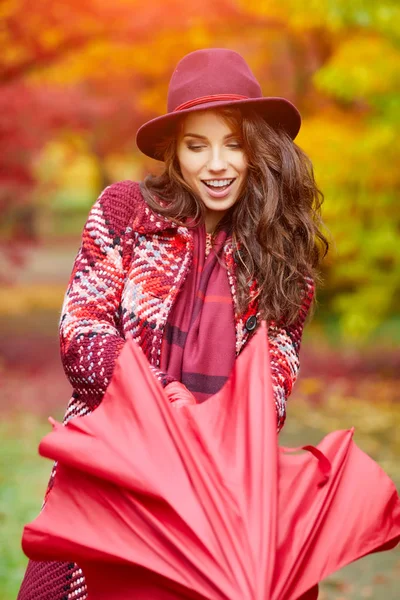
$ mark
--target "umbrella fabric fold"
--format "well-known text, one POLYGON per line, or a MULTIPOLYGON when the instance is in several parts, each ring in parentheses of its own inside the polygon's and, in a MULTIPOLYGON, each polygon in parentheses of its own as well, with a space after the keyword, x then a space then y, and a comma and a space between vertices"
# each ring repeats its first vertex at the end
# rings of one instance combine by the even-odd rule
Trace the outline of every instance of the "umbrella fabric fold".
POLYGON ((59 461, 54 486, 40 515, 23 530, 23 550, 33 560, 68 560, 77 562, 85 573, 90 598, 116 600, 133 596, 138 600, 180 598, 247 600, 296 600, 332 572, 370 552, 396 545, 400 537, 400 501, 394 485, 381 468, 353 443, 353 430, 332 432, 317 447, 307 446, 300 454, 278 446, 266 327, 262 327, 236 362, 232 376, 220 392, 202 404, 173 409, 151 372, 142 351, 132 342, 126 342, 103 402, 92 414, 71 420, 65 427, 58 424, 40 443, 40 454, 59 461))

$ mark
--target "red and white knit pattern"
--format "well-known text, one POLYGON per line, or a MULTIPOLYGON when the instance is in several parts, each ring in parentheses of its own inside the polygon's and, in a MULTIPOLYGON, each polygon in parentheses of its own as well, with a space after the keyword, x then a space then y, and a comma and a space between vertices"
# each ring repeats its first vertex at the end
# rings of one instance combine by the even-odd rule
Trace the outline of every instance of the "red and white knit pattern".
MULTIPOLYGON (((164 386, 174 379, 159 370, 162 339, 168 316, 191 265, 194 240, 189 229, 177 225, 163 217, 152 212, 146 204, 137 183, 126 181, 109 186, 101 195, 91 210, 83 232, 81 247, 76 258, 63 306, 60 324, 61 355, 65 372, 74 389, 65 417, 65 423, 74 416, 88 414, 99 404, 111 379, 115 363, 127 337, 131 337, 138 343, 148 359, 155 375, 164 386)), ((273 382, 279 429, 284 425, 286 402, 299 371, 299 352, 304 323, 313 298, 314 286, 312 280, 307 280, 307 288, 297 322, 289 327, 279 327, 271 323, 268 329, 273 382)), ((249 317, 259 317, 256 299, 252 300, 244 314, 237 310, 235 263, 231 242, 224 247, 224 256, 235 309, 236 354, 240 354, 251 334, 246 327, 249 317)), ((64 599, 86 599, 81 571, 76 566, 66 574, 64 599), (72 581, 79 582, 79 592, 73 596, 72 581)), ((30 600, 37 597, 29 593, 27 582, 26 593, 19 596, 19 600, 30 600)), ((61 596, 48 595, 48 599, 61 600, 61 596)), ((50 491, 55 472, 54 469, 49 486, 50 491)))
MULTIPOLYGON (((110 381, 116 359, 127 337, 131 337, 138 343, 150 362, 155 374, 164 385, 172 379, 159 370, 160 355, 163 333, 170 311, 191 265, 193 242, 191 231, 175 224, 150 210, 146 204, 137 183, 128 181, 115 184, 106 189, 92 208, 83 233, 82 244, 76 259, 63 306, 60 324, 61 351, 64 368, 74 388, 73 412, 78 412, 82 402, 91 409, 98 405, 110 381)), ((280 414, 296 378, 299 367, 298 357, 303 326, 314 292, 313 282, 309 280, 297 323, 287 328, 270 325, 269 330, 274 382, 280 414)), ((236 354, 241 351, 250 336, 245 324, 251 315, 257 316, 257 301, 252 301, 243 315, 236 308, 236 354)), ((233 256, 233 248, 229 242, 224 250, 228 276, 235 306, 236 302, 236 266, 233 256)))

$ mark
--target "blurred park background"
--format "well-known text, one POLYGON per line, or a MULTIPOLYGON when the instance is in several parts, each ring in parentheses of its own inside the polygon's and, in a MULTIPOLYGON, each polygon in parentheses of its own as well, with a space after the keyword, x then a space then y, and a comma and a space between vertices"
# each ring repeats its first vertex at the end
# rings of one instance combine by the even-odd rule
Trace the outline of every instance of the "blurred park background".
MULTIPOLYGON (((71 390, 59 362, 57 326, 62 300, 88 210, 106 184, 123 179, 137 180, 160 166, 140 155, 134 143, 136 129, 142 122, 165 111, 167 85, 174 66, 184 54, 202 47, 227 47, 243 53, 261 83, 265 95, 282 95, 292 100, 303 114, 303 126, 297 142, 314 161, 317 180, 325 195, 323 216, 333 246, 324 267, 316 314, 305 335, 302 351, 302 373, 290 402, 283 443, 318 442, 329 430, 355 425, 357 442, 400 484, 400 344, 400 202, 400 4, 398 0, 154 0, 136 0, 3 0, 0 5, 0 424, 2 451, 0 455, 0 599, 14 600, 26 563, 20 548, 21 527, 38 512, 51 465, 36 456, 37 441, 47 430, 46 416, 61 417, 71 390)), ((335 575, 322 586, 321 600, 397 599, 400 580, 400 555, 397 551, 369 557, 335 575)))

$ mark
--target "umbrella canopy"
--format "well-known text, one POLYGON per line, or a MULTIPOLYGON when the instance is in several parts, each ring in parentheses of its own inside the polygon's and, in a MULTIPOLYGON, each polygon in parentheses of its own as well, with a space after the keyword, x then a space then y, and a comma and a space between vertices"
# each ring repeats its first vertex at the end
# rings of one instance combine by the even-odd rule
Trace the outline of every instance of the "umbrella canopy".
POLYGON ((316 447, 308 446, 300 454, 278 446, 266 327, 262 327, 237 360, 232 376, 222 390, 205 403, 173 410, 140 349, 132 341, 125 344, 104 400, 92 414, 71 420, 66 426, 56 425, 40 444, 40 454, 59 461, 57 475, 46 505, 36 520, 24 528, 23 550, 33 560, 75 560, 85 572, 89 595, 97 600, 127 598, 134 591, 136 599, 198 598, 236 600, 296 600, 332 572, 366 554, 395 545, 400 537, 400 501, 394 485, 380 467, 353 443, 353 430, 332 432, 316 447))

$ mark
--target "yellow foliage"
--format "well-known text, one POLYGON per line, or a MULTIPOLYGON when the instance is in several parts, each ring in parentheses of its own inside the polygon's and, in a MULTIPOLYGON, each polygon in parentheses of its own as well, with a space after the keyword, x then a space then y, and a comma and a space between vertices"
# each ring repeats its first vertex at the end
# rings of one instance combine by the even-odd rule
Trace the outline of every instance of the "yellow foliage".
POLYGON ((323 387, 323 381, 319 378, 305 377, 300 379, 298 386, 298 389, 302 395, 310 395, 317 394, 322 391, 323 387))
POLYGON ((0 289, 0 315, 11 316, 16 316, 37 311, 50 310, 59 311, 62 305, 63 299, 65 292, 65 285, 43 284, 36 284, 22 285, 4 286, 0 289))
POLYGON ((237 0, 238 5, 251 14, 260 17, 280 20, 294 30, 308 30, 314 28, 323 28, 338 33, 352 26, 359 27, 374 26, 382 33, 386 35, 399 35, 400 11, 399 3, 395 0, 353 0, 349 3, 349 0, 237 0))
POLYGON ((62 41, 64 36, 62 30, 58 29, 54 27, 55 28, 49 28, 42 31, 39 36, 40 42, 44 49, 52 49, 57 47, 62 41))
MULTIPOLYGON (((101 180, 96 159, 88 150, 82 138, 69 136, 69 144, 60 140, 55 140, 47 144, 36 167, 36 174, 42 186, 50 186, 54 189, 62 190, 62 196, 71 206, 76 204, 75 197, 78 196, 87 199, 93 195, 93 191, 101 188, 101 180)), ((47 202, 47 196, 43 196, 43 201, 47 202)))
POLYGON ((3 69, 27 61, 28 67, 20 75, 34 94, 45 86, 75 87, 75 99, 82 93, 82 105, 71 111, 71 128, 82 118, 81 130, 69 139, 63 150, 51 143, 37 162, 41 187, 37 196, 42 204, 49 197, 39 192, 47 185, 59 188, 56 201, 73 202, 78 181, 86 202, 97 192, 104 172, 116 179, 125 177, 140 178, 141 167, 147 168, 149 161, 142 157, 142 163, 130 164, 136 124, 148 117, 165 111, 168 82, 175 64, 187 52, 206 46, 231 47, 243 54, 259 79, 266 95, 283 95, 295 101, 303 114, 303 125, 297 142, 313 159, 317 181, 325 196, 323 218, 333 239, 330 262, 325 262, 326 302, 339 318, 343 334, 360 339, 365 338, 381 320, 397 311, 400 280, 400 253, 397 239, 400 220, 398 192, 400 185, 399 105, 400 67, 400 4, 393 0, 205 0, 192 6, 179 0, 153 0, 148 4, 135 0, 117 0, 113 3, 91 0, 82 4, 75 0, 55 4, 38 2, 34 10, 24 13, 25 0, 5 0, 0 7, 0 16, 13 17, 18 26, 5 28, 0 34, 3 69), (119 136, 126 156, 119 157, 119 136), (116 143, 106 143, 115 132, 116 143), (59 47, 63 48, 59 55, 51 52, 59 47), (48 50, 50 60, 41 60, 48 50))
POLYGON ((331 59, 319 70, 314 79, 317 86, 343 99, 366 98, 376 94, 382 94, 398 90, 400 83, 400 51, 391 41, 376 34, 363 32, 352 35, 343 40, 337 47, 331 59))
POLYGON ((121 156, 117 155, 110 155, 105 162, 107 171, 109 174, 112 181, 120 181, 128 179, 135 181, 139 181, 142 177, 143 165, 141 161, 139 161, 137 155, 125 155, 121 156))

